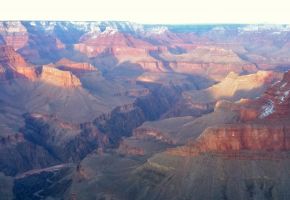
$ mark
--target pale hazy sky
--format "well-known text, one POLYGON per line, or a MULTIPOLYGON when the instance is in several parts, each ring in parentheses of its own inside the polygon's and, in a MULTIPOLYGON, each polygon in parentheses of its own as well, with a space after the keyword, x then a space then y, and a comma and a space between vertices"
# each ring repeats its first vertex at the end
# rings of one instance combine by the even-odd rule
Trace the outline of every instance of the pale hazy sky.
POLYGON ((139 23, 167 23, 171 24, 182 23, 286 23, 290 24, 290 5, 289 0, 166 0, 107 0, 69 0, 1 0, 0 17, 1 20, 96 20, 94 21, 106 20, 131 21, 139 23))

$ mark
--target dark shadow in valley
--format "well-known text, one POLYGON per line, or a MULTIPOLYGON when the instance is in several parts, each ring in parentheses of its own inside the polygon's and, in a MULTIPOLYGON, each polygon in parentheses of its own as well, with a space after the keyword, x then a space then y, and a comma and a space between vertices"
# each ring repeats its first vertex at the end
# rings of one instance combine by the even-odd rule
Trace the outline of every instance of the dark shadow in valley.
POLYGON ((172 70, 170 66, 169 65, 169 61, 166 60, 159 55, 159 51, 157 50, 151 50, 153 51, 149 51, 149 55, 154 58, 162 62, 163 66, 165 67, 168 72, 172 72, 172 70))

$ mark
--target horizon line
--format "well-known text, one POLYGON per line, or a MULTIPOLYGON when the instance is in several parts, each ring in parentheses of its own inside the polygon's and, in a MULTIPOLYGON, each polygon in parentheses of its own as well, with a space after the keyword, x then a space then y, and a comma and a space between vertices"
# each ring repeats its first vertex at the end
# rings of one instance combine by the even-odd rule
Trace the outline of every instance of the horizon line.
POLYGON ((286 23, 280 22, 192 22, 172 23, 145 23, 127 20, 116 20, 112 19, 108 20, 77 20, 71 19, 73 20, 61 19, 0 19, 0 22, 18 22, 16 21, 25 22, 31 22, 29 21, 38 22, 126 22, 143 25, 162 25, 166 26, 175 25, 221 25, 290 25, 290 22, 286 23))

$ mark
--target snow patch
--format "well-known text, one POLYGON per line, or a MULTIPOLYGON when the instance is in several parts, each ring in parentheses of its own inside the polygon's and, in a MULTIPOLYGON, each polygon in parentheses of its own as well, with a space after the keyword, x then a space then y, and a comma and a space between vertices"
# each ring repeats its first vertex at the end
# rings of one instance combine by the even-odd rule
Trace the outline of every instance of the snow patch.
POLYGON ((267 103, 263 106, 262 107, 262 111, 259 117, 260 119, 261 117, 261 119, 266 117, 270 115, 274 112, 275 109, 274 104, 272 100, 269 100, 268 103, 267 103))
POLYGON ((168 31, 168 28, 163 26, 159 27, 155 27, 150 30, 149 33, 152 34, 160 35, 163 34, 168 31))
POLYGON ((36 26, 36 23, 34 22, 30 22, 31 27, 32 26, 36 26))
POLYGON ((274 24, 257 24, 253 25, 249 25, 242 27, 238 28, 239 32, 256 32, 269 31, 273 31, 273 33, 277 34, 281 34, 283 32, 289 32, 290 30, 290 25, 274 24))
POLYGON ((275 86, 281 82, 282 81, 277 81, 272 85, 275 86))
POLYGON ((286 90, 280 98, 280 104, 284 102, 287 97, 289 96, 290 90, 287 91, 286 90))
POLYGON ((285 83, 280 87, 283 88, 289 83, 285 82, 287 83, 285 83))
POLYGON ((111 27, 106 27, 106 29, 100 34, 103 35, 113 35, 117 33, 118 33, 118 29, 111 27))

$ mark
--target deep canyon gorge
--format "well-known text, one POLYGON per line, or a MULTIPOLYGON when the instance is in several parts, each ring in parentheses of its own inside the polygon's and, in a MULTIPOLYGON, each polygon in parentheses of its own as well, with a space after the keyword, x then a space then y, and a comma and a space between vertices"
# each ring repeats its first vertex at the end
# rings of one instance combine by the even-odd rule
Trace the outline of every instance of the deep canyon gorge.
POLYGON ((290 200, 290 124, 290 25, 250 25, 244 24, 190 25, 145 25, 123 21, 82 22, 78 21, 0 21, 0 200, 68 200, 72 199, 85 200, 242 200, 290 200))

